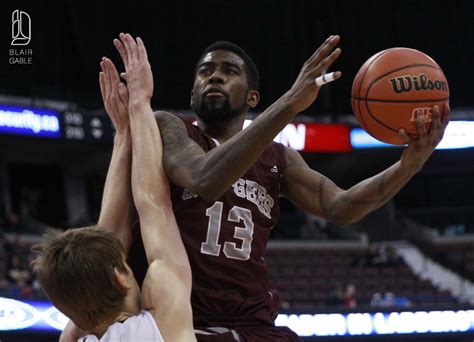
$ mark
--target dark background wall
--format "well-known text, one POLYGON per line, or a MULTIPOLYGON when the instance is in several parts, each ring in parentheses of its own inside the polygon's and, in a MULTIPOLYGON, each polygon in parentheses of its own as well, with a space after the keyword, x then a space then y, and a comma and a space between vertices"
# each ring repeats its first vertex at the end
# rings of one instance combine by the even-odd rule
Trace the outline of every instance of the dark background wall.
POLYGON ((68 0, 20 1, 2 1, 0 5, 0 93, 18 94, 76 101, 85 107, 101 106, 97 82, 100 58, 105 55, 119 62, 119 55, 113 50, 112 39, 122 31, 141 36, 147 45, 156 81, 154 107, 187 109, 192 82, 194 65, 202 50, 217 39, 230 40, 242 46, 254 58, 262 76, 261 83, 262 100, 257 110, 262 111, 289 88, 296 77, 302 64, 329 34, 341 34, 343 54, 334 67, 343 71, 343 79, 323 91, 321 97, 307 112, 315 115, 323 113, 338 114, 351 112, 349 97, 352 81, 358 69, 366 59, 378 51, 395 46, 416 48, 432 56, 443 68, 450 82, 452 107, 474 106, 471 83, 474 75, 471 65, 474 55, 474 2, 470 0, 402 0, 398 1, 290 0, 223 1, 219 0, 185 1, 79 1, 68 0), (17 7, 31 14, 33 25, 32 32, 33 66, 11 66, 8 62, 11 14, 17 7))
MULTIPOLYGON (((474 0, 442 1, 415 0, 383 1, 368 0, 352 1, 281 0, 231 1, 206 0, 198 1, 77 1, 67 0, 21 1, 0 1, 0 95, 15 95, 33 99, 44 98, 70 101, 85 110, 103 109, 98 84, 99 60, 104 54, 120 64, 111 40, 121 32, 129 32, 142 37, 146 43, 155 78, 154 108, 188 110, 195 63, 204 48, 217 40, 230 40, 242 46, 254 59, 260 70, 262 99, 256 111, 262 111, 291 87, 303 63, 330 34, 341 34, 342 55, 333 68, 343 71, 342 79, 322 89, 319 98, 304 114, 318 121, 326 115, 337 121, 343 114, 350 114, 350 92, 352 81, 360 66, 374 53, 390 47, 401 46, 419 49, 434 58, 446 73, 451 89, 451 106, 456 114, 464 108, 474 108, 474 99, 472 90, 474 50, 474 0), (16 8, 25 11, 32 17, 32 42, 27 46, 33 50, 33 65, 10 65, 11 14, 16 8)), ((0 162, 6 190, 10 195, 4 196, 14 210, 20 188, 28 183, 22 177, 36 178, 29 183, 45 187, 40 192, 54 194, 55 201, 45 195, 39 201, 50 205, 49 210, 41 210, 43 220, 52 225, 66 225, 65 221, 77 212, 77 193, 84 193, 79 212, 88 211, 89 219, 97 218, 103 184, 112 145, 84 145, 59 143, 20 138, 0 137, 0 162), (62 170, 63 181, 54 175, 58 168, 62 170), (54 211, 59 214, 54 219, 48 216, 54 211)), ((474 231, 474 182, 474 157, 472 149, 465 151, 437 151, 419 174, 394 198, 398 212, 411 214, 429 224, 444 227, 450 224, 468 223, 474 231)), ((383 150, 341 154, 310 154, 303 156, 312 167, 328 176, 345 188, 384 169, 399 158, 401 149, 383 150)), ((381 238, 392 238, 383 231, 381 238)))

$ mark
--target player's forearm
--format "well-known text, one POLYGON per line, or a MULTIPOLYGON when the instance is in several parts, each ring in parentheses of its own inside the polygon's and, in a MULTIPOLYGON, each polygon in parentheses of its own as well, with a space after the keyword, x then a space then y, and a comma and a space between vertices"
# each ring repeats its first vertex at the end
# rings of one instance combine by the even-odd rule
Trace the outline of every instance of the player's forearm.
POLYGON ((140 212, 139 206, 143 201, 146 206, 149 200, 160 203, 165 203, 169 198, 169 183, 163 168, 162 155, 162 145, 161 136, 150 105, 145 102, 141 102, 133 105, 129 107, 130 115, 130 124, 132 136, 133 161, 132 166, 132 184, 134 201, 137 206, 137 210, 140 212))
POLYGON ((322 177, 319 187, 320 207, 326 218, 332 222, 341 225, 346 225, 356 222, 391 199, 418 171, 410 167, 404 165, 399 161, 382 172, 355 185, 349 189, 341 192, 336 196, 332 202, 328 203, 324 200, 325 186, 327 179, 322 177))
POLYGON ((150 105, 145 103, 129 106, 133 151, 132 174, 132 188, 135 204, 140 217, 142 237, 147 257, 149 263, 155 260, 164 260, 169 263, 188 264, 173 212, 169 189, 169 183, 162 165, 162 144, 159 130, 151 109, 150 105))
POLYGON ((130 181, 131 173, 132 149, 130 132, 128 129, 117 133, 114 140, 114 145, 111 159, 104 187, 101 209, 98 225, 110 229, 115 232, 127 250, 131 243, 131 233, 130 231, 134 215, 134 211, 130 181))
POLYGON ((283 96, 273 104, 253 121, 252 124, 224 143, 203 156, 201 162, 195 166, 199 169, 199 175, 198 194, 202 195, 205 192, 207 199, 215 199, 219 197, 232 186, 232 184, 248 170, 259 158, 275 137, 293 118, 296 114, 290 104, 290 102, 286 96, 283 96))

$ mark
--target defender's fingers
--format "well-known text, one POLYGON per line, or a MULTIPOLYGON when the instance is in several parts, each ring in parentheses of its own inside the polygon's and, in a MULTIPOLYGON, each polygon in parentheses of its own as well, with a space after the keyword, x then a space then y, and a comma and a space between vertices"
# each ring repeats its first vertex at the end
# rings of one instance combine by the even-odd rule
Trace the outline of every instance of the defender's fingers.
POLYGON ((104 74, 101 70, 101 72, 99 72, 99 80, 100 88, 102 99, 105 103, 105 85, 104 74))
POLYGON ((115 83, 114 84, 120 81, 118 72, 113 62, 109 59, 107 59, 107 61, 111 76, 111 80, 115 83))
POLYGON ((141 38, 139 37, 137 37, 137 43, 138 47, 139 57, 141 60, 145 60, 148 61, 148 58, 146 49, 144 44, 141 38))
POLYGON ((120 75, 121 78, 128 82, 128 74, 126 72, 122 72, 120 75))
POLYGON ((133 58, 132 50, 128 39, 128 35, 126 34, 121 34, 120 37, 121 41, 125 48, 125 50, 127 54, 128 60, 127 58, 127 63, 126 67, 128 67, 130 64, 133 58))
POLYGON ((126 37, 127 41, 129 45, 131 54, 131 57, 133 61, 136 61, 139 57, 137 49, 137 45, 135 41, 132 36, 128 33, 127 32, 126 37))
POLYGON ((103 76, 104 84, 104 91, 105 99, 106 99, 110 96, 111 92, 111 89, 110 72, 107 66, 106 58, 104 56, 101 63, 101 65, 103 72, 104 78, 103 76))
POLYGON ((127 107, 128 103, 128 90, 124 83, 122 82, 120 82, 118 86, 119 94, 121 100, 124 106, 127 107))
POLYGON ((323 73, 321 76, 317 77, 315 81, 317 86, 321 87, 323 85, 334 81, 340 78, 341 76, 341 72, 337 71, 335 72, 331 72, 327 74, 323 73))
POLYGON ((124 64, 128 63, 128 56, 125 48, 122 42, 118 39, 114 39, 113 41, 114 45, 119 53, 121 57, 124 64))

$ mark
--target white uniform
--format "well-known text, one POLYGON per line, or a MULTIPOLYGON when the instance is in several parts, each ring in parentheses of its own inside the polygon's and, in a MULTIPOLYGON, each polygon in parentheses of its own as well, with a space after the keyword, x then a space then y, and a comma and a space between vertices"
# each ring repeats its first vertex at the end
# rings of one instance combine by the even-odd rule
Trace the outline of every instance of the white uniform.
POLYGON ((110 326, 100 340, 94 335, 88 335, 79 339, 78 342, 138 342, 136 341, 145 342, 163 342, 164 340, 157 326, 154 318, 149 311, 142 310, 139 314, 131 317, 122 322, 117 322, 110 326))

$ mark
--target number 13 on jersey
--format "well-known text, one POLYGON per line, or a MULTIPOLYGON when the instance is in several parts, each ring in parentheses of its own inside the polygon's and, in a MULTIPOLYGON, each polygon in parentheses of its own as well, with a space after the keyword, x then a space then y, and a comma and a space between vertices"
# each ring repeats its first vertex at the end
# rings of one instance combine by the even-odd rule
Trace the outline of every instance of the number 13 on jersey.
MULTIPOLYGON (((236 206, 235 205, 229 212, 227 219, 228 221, 238 223, 242 221, 245 227, 235 226, 234 234, 234 238, 242 240, 242 244, 241 248, 237 247, 236 243, 227 241, 224 243, 223 252, 226 257, 232 259, 242 260, 244 261, 249 259, 251 251, 251 245, 253 237, 254 224, 252 220, 252 214, 250 210, 236 206)), ((222 247, 219 243, 219 238, 222 222, 223 202, 217 201, 205 211, 209 219, 206 241, 201 244, 201 253, 215 256, 219 256, 222 247)))

